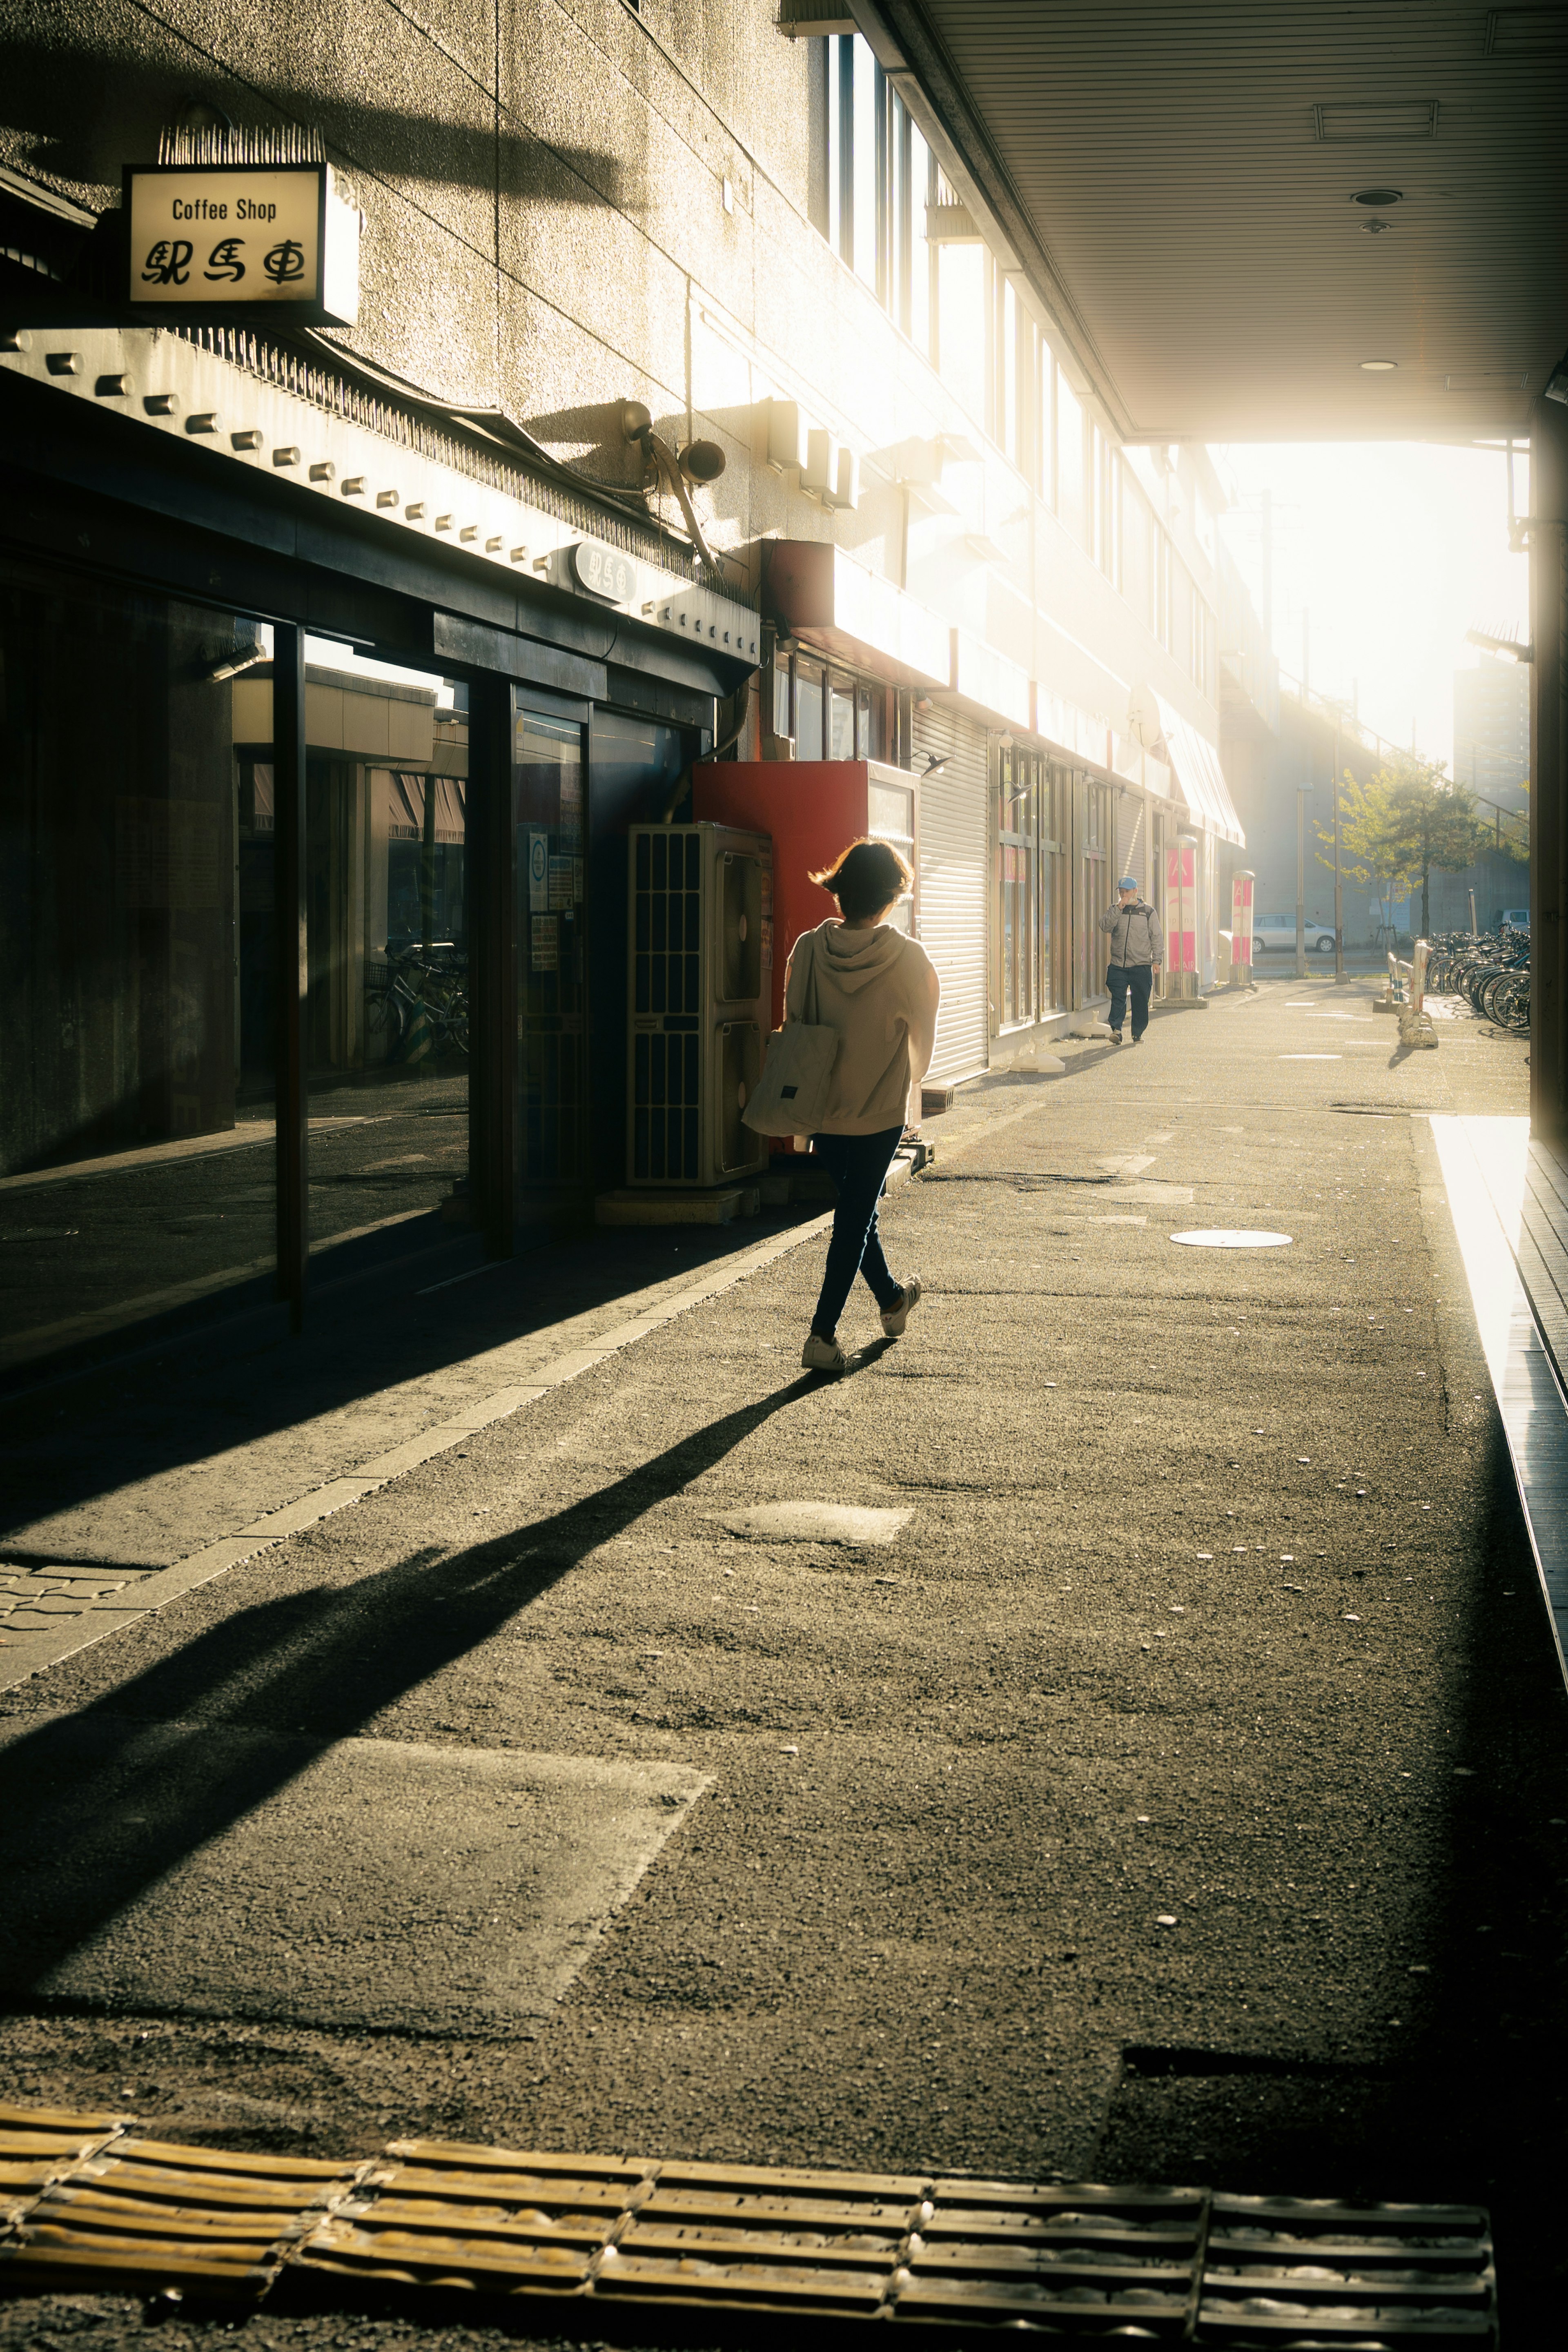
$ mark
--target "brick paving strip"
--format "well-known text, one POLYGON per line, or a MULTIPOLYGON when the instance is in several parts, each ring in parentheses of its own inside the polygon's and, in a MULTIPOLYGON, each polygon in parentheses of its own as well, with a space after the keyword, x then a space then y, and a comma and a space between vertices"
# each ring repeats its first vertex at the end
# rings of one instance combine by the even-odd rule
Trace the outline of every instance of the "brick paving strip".
MULTIPOLYGON (((96 1562, 59 1563, 34 1556, 0 1559, 0 1691, 15 1685, 345 1507, 590 1370, 695 1307, 731 1288, 788 1252, 826 1232, 832 1222, 829 1212, 762 1243, 586 1343, 531 1367, 526 1380, 501 1383, 469 1401, 458 1411, 359 1465, 163 1569, 96 1562)), ((498 1348, 498 1360, 513 1351, 498 1348)))

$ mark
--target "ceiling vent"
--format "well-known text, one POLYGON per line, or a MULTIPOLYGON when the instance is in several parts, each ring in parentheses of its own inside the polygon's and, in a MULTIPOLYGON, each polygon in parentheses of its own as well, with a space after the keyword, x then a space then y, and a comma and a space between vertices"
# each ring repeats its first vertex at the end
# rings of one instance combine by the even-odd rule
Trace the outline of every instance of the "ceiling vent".
POLYGON ((1314 139, 1321 143, 1383 143, 1436 138, 1440 101, 1436 100, 1375 101, 1350 100, 1313 105, 1314 139))
POLYGON ((1562 56, 1568 47, 1568 18, 1560 5, 1495 8, 1488 11, 1483 53, 1488 57, 1525 58, 1542 56, 1562 56))

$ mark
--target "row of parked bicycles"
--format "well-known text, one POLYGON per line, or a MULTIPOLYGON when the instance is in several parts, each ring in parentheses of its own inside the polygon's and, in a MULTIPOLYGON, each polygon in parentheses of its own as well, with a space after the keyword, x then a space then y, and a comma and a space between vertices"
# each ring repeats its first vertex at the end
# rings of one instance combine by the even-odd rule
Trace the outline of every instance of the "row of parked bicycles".
POLYGON ((1426 981, 1426 994, 1466 995, 1478 1013, 1503 1031, 1527 1035, 1531 1021, 1530 934, 1505 925, 1500 930, 1477 936, 1466 931, 1439 935, 1431 941, 1426 981))
POLYGON ((372 962, 366 971, 366 1002, 373 1060, 406 1063, 466 1056, 468 1052, 468 971, 467 956, 444 942, 427 951, 418 945, 387 950, 384 960, 372 962))

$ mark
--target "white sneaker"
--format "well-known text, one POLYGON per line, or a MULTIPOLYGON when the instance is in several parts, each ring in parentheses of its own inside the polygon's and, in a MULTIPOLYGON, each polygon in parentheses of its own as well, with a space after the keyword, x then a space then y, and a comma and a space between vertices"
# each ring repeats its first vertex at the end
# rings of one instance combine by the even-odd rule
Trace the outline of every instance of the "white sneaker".
POLYGON ((902 1284, 900 1301, 896 1307, 882 1312, 880 1318, 883 1332, 889 1339, 901 1336, 906 1328, 910 1312, 922 1296, 922 1286, 918 1276, 910 1276, 902 1284))
POLYGON ((848 1371, 848 1359, 835 1339, 824 1339, 814 1330, 808 1336, 804 1348, 801 1362, 804 1369, 837 1375, 848 1371))

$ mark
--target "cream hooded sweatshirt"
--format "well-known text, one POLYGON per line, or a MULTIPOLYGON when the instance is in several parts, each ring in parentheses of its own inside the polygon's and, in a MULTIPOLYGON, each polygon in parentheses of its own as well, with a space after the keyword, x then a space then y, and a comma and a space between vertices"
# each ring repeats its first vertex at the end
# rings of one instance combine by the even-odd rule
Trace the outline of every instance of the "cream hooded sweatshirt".
POLYGON ((916 941, 889 925, 856 929, 832 919, 797 940, 790 956, 784 988, 784 1018, 815 1022, 837 1031, 842 1041, 833 1069, 827 1111, 820 1131, 847 1135, 875 1134, 906 1123, 910 1092, 925 1076, 933 1051, 940 992, 938 978, 930 959, 916 941))

